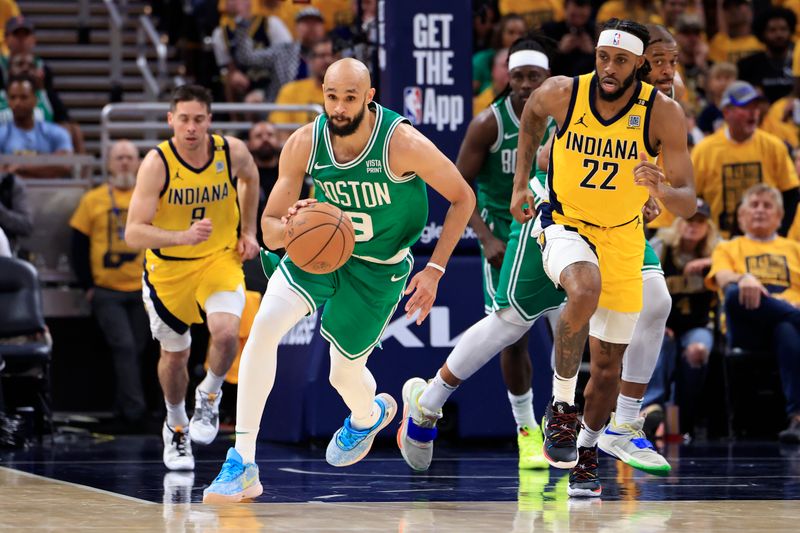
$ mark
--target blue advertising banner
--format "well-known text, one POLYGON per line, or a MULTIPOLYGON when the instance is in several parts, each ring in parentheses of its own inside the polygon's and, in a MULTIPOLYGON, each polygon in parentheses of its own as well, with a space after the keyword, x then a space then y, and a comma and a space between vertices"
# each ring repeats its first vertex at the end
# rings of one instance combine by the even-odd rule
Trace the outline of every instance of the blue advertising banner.
MULTIPOLYGON (((472 46, 472 13, 471 0, 454 0, 434 2, 427 0, 378 0, 379 29, 378 34, 379 46, 380 103, 404 115, 445 154, 454 162, 472 114, 472 70, 471 66, 472 46)), ((430 212, 428 224, 415 250, 432 250, 438 240, 449 203, 433 191, 429 191, 430 212)), ((467 228, 458 247, 476 249, 477 241, 472 228, 467 228)))

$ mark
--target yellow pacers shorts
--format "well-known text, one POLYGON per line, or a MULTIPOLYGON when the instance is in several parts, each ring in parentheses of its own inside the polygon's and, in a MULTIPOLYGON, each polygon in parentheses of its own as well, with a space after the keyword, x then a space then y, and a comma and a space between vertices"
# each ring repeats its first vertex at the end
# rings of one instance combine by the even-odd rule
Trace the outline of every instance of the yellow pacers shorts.
MULTIPOLYGON (((551 216, 555 225, 562 226, 565 230, 576 232, 588 245, 597 257, 601 275, 602 287, 598 307, 624 313, 636 313, 642 310, 642 267, 644 256, 644 238, 641 214, 627 223, 616 227, 604 228, 566 217, 554 211, 551 216)), ((560 253, 569 254, 564 248, 560 253)))
POLYGON ((234 291, 244 287, 244 278, 240 256, 235 249, 226 249, 203 258, 187 260, 167 260, 157 257, 149 249, 145 255, 144 283, 150 289, 150 297, 156 312, 163 321, 178 333, 183 333, 190 324, 202 322, 200 311, 209 296, 217 292, 234 291))

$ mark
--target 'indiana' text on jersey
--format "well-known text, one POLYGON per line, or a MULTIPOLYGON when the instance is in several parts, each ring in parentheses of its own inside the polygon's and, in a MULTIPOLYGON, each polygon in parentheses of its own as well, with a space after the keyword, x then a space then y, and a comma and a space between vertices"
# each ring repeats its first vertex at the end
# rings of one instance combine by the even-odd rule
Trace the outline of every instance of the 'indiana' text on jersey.
POLYGON ((316 118, 313 128, 311 153, 306 171, 315 181, 315 196, 319 201, 328 202, 341 208, 351 219, 355 233, 355 246, 354 255, 381 261, 393 260, 399 254, 416 242, 427 221, 428 207, 425 183, 414 174, 397 176, 389 169, 389 145, 393 134, 398 125, 408 121, 392 111, 374 103, 369 103, 370 112, 375 112, 375 124, 365 148, 355 159, 346 163, 336 162, 326 116, 321 115, 316 118))
POLYGON ((151 250, 153 254, 164 259, 190 259, 204 257, 227 248, 235 248, 238 237, 239 215, 236 189, 231 172, 230 154, 227 142, 222 136, 211 135, 209 161, 202 168, 194 168, 181 158, 171 140, 160 143, 156 148, 166 169, 166 180, 152 224, 157 227, 173 231, 183 231, 188 229, 192 223, 207 218, 212 222, 212 233, 209 239, 196 245, 183 245, 151 250))
POLYGON ((649 133, 650 117, 657 91, 647 83, 637 82, 632 97, 617 115, 607 120, 603 119, 595 105, 598 83, 594 72, 574 78, 571 98, 565 118, 553 143, 548 174, 551 208, 563 216, 601 227, 613 227, 628 223, 641 214, 641 210, 649 195, 647 187, 634 184, 634 169, 639 162, 639 154, 646 151, 651 160, 659 154, 650 144, 649 133))

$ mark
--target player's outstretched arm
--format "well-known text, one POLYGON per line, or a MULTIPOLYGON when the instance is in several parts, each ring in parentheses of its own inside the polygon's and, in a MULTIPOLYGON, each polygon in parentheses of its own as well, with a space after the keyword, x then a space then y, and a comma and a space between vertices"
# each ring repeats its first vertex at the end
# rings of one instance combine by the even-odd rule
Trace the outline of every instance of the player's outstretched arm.
MULTIPOLYGON (((688 219, 696 212, 696 195, 692 163, 687 144, 688 136, 684 111, 677 102, 659 94, 654 104, 651 135, 661 146, 661 153, 665 172, 659 177, 660 169, 652 163, 652 172, 645 173, 642 183, 650 189, 651 196, 660 200, 669 211, 678 216, 688 219)), ((637 169, 637 180, 640 180, 637 169)))
POLYGON ((298 209, 316 201, 312 199, 299 200, 311 149, 312 130, 315 124, 311 123, 300 128, 289 137, 281 153, 279 164, 279 172, 277 181, 271 192, 262 216, 261 223, 264 241, 267 247, 273 249, 284 248, 285 228, 288 218, 295 214, 298 209))
MULTIPOLYGON (((444 221, 441 235, 428 263, 444 268, 461 236, 475 207, 475 196, 471 188, 460 174, 455 166, 432 142, 411 126, 402 123, 397 129, 390 142, 389 153, 389 165, 394 174, 400 176, 415 173, 436 191, 447 199, 451 204, 444 221)), ((421 324, 429 313, 434 302, 439 280, 444 273, 433 266, 428 266, 412 278, 407 287, 406 294, 413 294, 406 304, 405 309, 409 317, 418 311, 417 324, 421 324)))
POLYGON ((231 157, 232 173, 237 179, 237 193, 240 215, 241 232, 237 245, 237 250, 243 261, 256 256, 259 247, 256 237, 256 231, 259 191, 259 176, 257 167, 250 152, 242 141, 233 137, 225 137, 229 144, 231 157))
POLYGON ((538 89, 533 92, 526 102, 520 121, 516 167, 514 179, 514 187, 510 209, 511 213, 518 222, 523 223, 535 215, 534 198, 528 187, 532 167, 539 146, 546 129, 548 117, 552 115, 558 120, 567 109, 572 89, 572 79, 560 76, 547 79, 538 89))
POLYGON ((145 157, 138 171, 136 183, 127 215, 125 238, 127 244, 135 249, 152 248, 150 249, 182 245, 191 245, 203 242, 210 237, 212 229, 211 220, 206 218, 192 224, 187 219, 187 230, 179 231, 167 230, 153 226, 152 222, 157 209, 161 192, 165 185, 166 179, 166 169, 159 155, 155 150, 151 150, 145 157))

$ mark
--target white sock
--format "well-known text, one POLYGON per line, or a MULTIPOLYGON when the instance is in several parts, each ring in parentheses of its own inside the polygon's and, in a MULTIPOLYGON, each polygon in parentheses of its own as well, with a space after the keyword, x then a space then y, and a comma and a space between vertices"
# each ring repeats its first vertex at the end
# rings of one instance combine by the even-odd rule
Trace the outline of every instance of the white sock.
POLYGON ((533 398, 532 389, 521 395, 514 395, 509 390, 507 394, 511 405, 514 418, 518 428, 526 427, 531 428, 536 428, 535 417, 533 407, 533 398))
POLYGON ((202 382, 198 385, 198 389, 207 394, 215 394, 220 391, 225 378, 225 376, 218 376, 209 368, 205 377, 202 382))
POLYGON ((433 413, 438 412, 442 407, 449 397, 457 388, 446 383, 441 376, 441 370, 439 370, 434 378, 428 384, 419 399, 419 406, 433 413))
POLYGON ((583 424, 577 438, 577 447, 594 447, 596 444, 603 430, 602 426, 599 430, 593 430, 584 424, 583 424))
POLYGON ((378 421, 380 417, 380 409, 377 404, 373 401, 373 406, 368 415, 364 417, 358 418, 351 414, 351 427, 358 430, 368 429, 374 426, 378 421))
POLYGON ((170 404, 165 398, 165 403, 167 411, 167 425, 173 429, 179 426, 184 428, 185 431, 188 426, 189 420, 185 408, 185 401, 182 401, 177 404, 170 404))
POLYGON ((351 412, 350 425, 355 429, 361 430, 370 428, 376 424, 380 417, 380 409, 375 402, 377 386, 374 377, 366 367, 369 353, 356 359, 349 359, 331 343, 329 352, 330 356, 330 367, 329 380, 332 386, 336 389, 351 412))
POLYGON ((559 376, 557 372, 554 372, 553 381, 553 390, 554 402, 565 402, 570 405, 574 405, 575 394, 578 374, 570 378, 566 378, 559 376))
POLYGON ((620 393, 617 400, 615 415, 615 421, 617 425, 635 422, 640 416, 640 412, 643 399, 637 399, 626 396, 620 393))
POLYGON ((280 340, 309 310, 304 301, 290 289, 284 276, 278 271, 270 279, 268 287, 255 318, 247 341, 243 350, 239 368, 236 419, 236 433, 235 448, 242 458, 244 464, 255 462, 256 442, 266 400, 274 384, 277 365, 277 349, 280 340))

